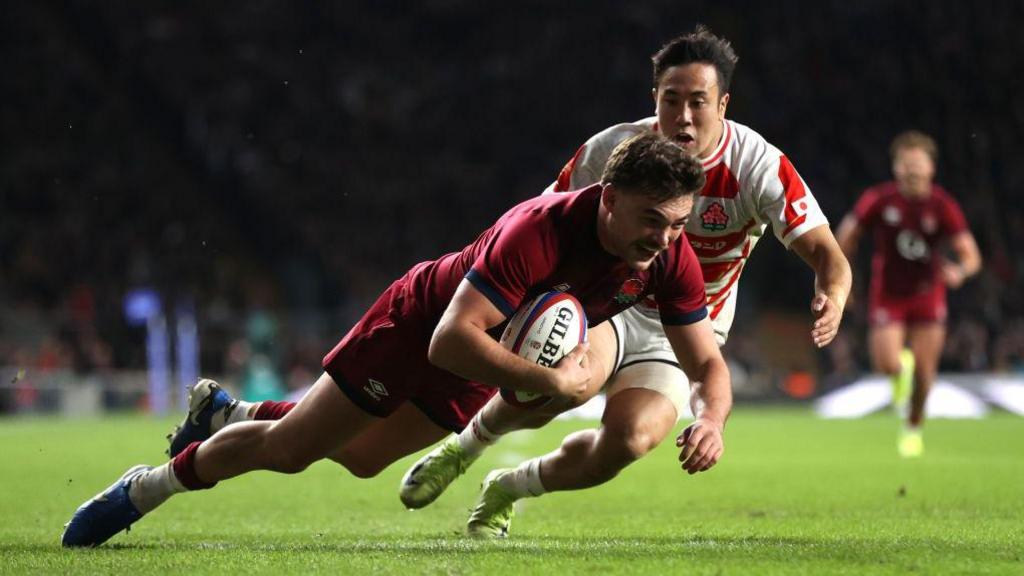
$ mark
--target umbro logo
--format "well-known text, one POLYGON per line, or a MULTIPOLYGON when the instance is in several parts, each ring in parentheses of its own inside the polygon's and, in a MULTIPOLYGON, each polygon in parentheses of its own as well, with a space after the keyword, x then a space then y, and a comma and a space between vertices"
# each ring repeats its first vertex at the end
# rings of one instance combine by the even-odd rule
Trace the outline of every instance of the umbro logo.
POLYGON ((364 386, 364 391, 371 396, 374 400, 379 401, 384 397, 389 396, 388 391, 382 383, 373 379, 368 379, 368 385, 364 386))

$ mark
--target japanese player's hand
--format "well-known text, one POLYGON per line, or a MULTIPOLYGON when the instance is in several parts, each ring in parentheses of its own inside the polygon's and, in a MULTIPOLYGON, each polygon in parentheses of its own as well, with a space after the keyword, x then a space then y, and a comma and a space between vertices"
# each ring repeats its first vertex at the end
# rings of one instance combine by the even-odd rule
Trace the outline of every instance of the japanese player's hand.
POLYGON ((587 394, 591 377, 591 373, 587 352, 590 346, 589 342, 583 342, 578 345, 558 362, 557 362, 552 370, 554 394, 558 396, 569 398, 576 398, 587 394))
POLYGON ((817 292, 811 302, 811 309, 815 319, 812 329, 812 340, 816 347, 821 348, 829 344, 837 335, 842 317, 842 309, 823 292, 817 292))
POLYGON ((676 440, 677 447, 681 448, 679 459, 682 463, 682 468, 691 475, 700 472, 708 470, 716 464, 724 452, 724 445, 721 425, 706 419, 699 418, 683 430, 676 440))

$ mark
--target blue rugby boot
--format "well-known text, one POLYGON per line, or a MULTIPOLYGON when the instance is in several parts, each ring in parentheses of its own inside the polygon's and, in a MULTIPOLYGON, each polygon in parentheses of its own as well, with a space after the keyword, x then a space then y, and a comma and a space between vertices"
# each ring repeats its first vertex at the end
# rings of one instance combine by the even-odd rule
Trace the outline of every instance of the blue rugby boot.
POLYGON ((176 456, 191 443, 208 439, 216 431, 212 429, 211 421, 217 414, 222 426, 232 411, 238 407, 239 402, 233 398, 214 381, 209 379, 201 379, 189 389, 189 411, 185 419, 167 436, 170 446, 166 453, 172 458, 176 456))
POLYGON ((133 480, 140 474, 147 472, 152 466, 138 465, 131 468, 106 490, 81 505, 66 525, 61 540, 63 547, 94 547, 102 544, 122 530, 128 530, 131 525, 143 516, 129 498, 129 489, 133 480))

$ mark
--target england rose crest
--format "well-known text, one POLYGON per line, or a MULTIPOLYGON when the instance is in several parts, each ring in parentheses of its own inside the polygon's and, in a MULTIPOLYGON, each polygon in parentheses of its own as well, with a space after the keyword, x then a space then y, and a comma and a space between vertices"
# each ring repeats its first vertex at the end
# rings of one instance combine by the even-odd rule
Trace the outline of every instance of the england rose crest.
POLYGON ((625 281, 614 298, 614 301, 619 304, 632 304, 636 302, 639 297, 643 292, 645 285, 642 280, 635 278, 630 278, 625 281))

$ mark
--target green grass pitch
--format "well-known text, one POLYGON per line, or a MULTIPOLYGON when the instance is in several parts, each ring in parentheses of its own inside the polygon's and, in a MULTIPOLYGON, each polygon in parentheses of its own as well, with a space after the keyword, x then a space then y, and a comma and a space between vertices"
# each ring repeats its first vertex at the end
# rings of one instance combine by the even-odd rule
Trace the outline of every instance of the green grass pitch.
POLYGON ((512 434, 474 466, 465 477, 429 509, 413 512, 403 510, 397 498, 397 483, 410 460, 400 462, 375 479, 359 481, 334 464, 321 463, 295 477, 258 473, 224 483, 211 492, 178 496, 100 549, 65 551, 58 546, 62 526, 77 505, 106 486, 133 463, 160 463, 170 420, 121 416, 102 420, 0 419, 0 573, 165 574, 219 573, 492 574, 1024 574, 1024 419, 999 412, 982 421, 936 421, 927 424, 925 458, 904 462, 895 455, 896 418, 882 415, 855 421, 821 421, 802 409, 740 408, 727 426, 725 459, 713 471, 692 477, 680 472, 671 440, 605 486, 583 492, 552 494, 525 502, 513 523, 511 539, 501 542, 472 542, 459 535, 486 470, 553 449, 564 434, 584 425, 579 422, 558 422, 541 431, 512 434))

